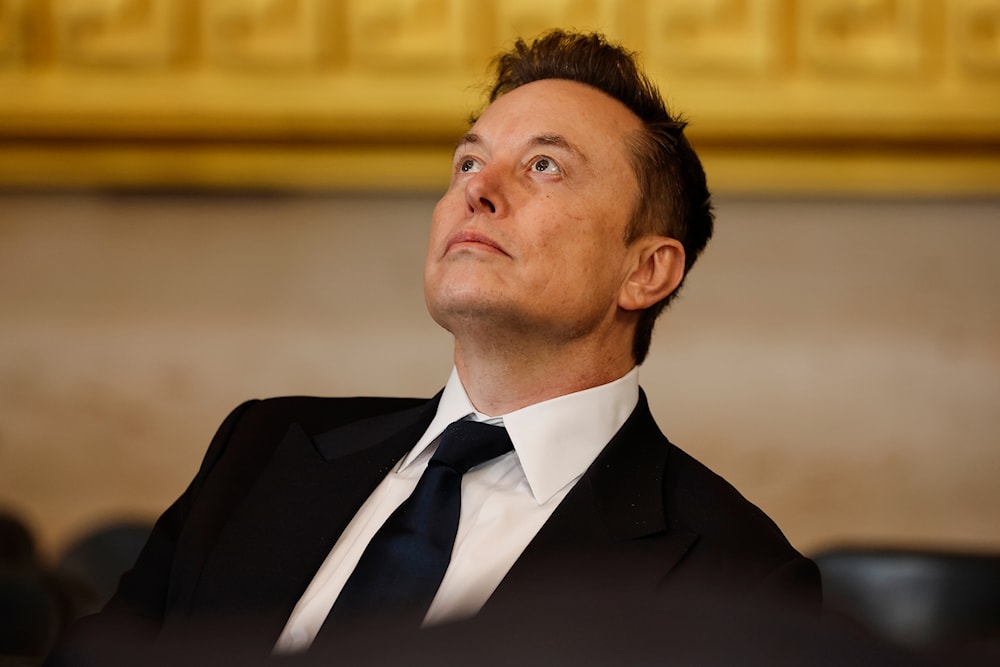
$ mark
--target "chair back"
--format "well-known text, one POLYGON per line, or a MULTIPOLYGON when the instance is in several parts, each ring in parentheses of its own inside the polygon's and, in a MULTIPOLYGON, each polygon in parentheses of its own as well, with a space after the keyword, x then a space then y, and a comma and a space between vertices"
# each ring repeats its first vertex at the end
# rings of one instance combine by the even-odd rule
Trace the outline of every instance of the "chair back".
POLYGON ((1000 639, 1000 555, 978 554, 928 550, 869 548, 842 548, 825 551, 813 557, 823 577, 825 609, 852 618, 878 637, 912 649, 923 650, 958 644, 1000 639))

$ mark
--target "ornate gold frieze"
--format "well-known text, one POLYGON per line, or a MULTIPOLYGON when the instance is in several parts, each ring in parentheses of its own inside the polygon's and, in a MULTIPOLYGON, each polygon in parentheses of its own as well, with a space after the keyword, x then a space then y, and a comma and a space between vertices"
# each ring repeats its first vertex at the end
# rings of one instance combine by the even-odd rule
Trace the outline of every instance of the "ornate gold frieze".
POLYGON ((0 0, 0 186, 64 185, 433 188, 445 183, 447 162, 428 173, 429 157, 444 155, 482 99, 480 86, 490 55, 519 35, 531 36, 554 26, 599 30, 637 50, 672 104, 692 120, 691 132, 723 190, 854 192, 859 163, 881 166, 864 170, 866 191, 1000 193, 1000 0, 529 0, 0 0), (352 172, 352 164, 370 165, 389 154, 394 162, 369 174, 352 172), (945 164, 952 172, 947 179, 935 171, 945 164))

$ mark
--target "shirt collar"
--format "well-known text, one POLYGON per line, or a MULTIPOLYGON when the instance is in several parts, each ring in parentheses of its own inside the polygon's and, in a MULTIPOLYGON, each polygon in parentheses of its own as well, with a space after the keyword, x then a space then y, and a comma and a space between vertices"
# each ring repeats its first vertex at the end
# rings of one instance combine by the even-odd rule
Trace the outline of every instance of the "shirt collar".
POLYGON ((423 435, 400 464, 400 470, 408 466, 437 439, 449 424, 470 415, 477 420, 501 423, 506 427, 535 500, 541 505, 565 486, 581 476, 624 423, 637 405, 639 396, 638 367, 634 367, 626 375, 612 382, 537 403, 496 418, 490 418, 475 410, 454 367, 443 391, 435 417, 423 435))

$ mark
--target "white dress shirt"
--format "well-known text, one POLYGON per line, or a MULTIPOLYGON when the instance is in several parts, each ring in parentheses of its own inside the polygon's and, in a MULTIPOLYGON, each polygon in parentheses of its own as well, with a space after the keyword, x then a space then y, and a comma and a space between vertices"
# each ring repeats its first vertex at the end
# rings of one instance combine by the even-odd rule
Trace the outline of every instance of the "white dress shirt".
POLYGON ((312 642, 373 535, 396 508, 411 494, 437 446, 440 435, 450 423, 471 415, 475 419, 506 426, 515 450, 474 469, 463 475, 460 521, 449 567, 424 620, 425 625, 472 616, 482 607, 536 533, 633 411, 638 401, 638 368, 633 368, 628 374, 613 382, 535 404, 493 419, 475 410, 454 368, 444 390, 436 414, 423 436, 366 500, 334 546, 289 617, 274 649, 277 654, 305 650, 312 642))

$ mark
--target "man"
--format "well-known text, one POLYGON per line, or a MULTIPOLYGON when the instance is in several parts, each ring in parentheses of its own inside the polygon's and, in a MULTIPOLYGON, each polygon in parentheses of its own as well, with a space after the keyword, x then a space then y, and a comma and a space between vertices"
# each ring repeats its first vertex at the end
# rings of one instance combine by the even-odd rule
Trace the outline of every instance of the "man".
MULTIPOLYGON (((191 487, 160 519, 143 554, 104 613, 89 623, 95 636, 126 624, 163 644, 206 633, 215 638, 234 631, 243 645, 285 654, 333 644, 361 617, 337 610, 368 584, 355 581, 393 522, 394 511, 417 493, 447 427, 462 420, 485 421, 492 436, 504 427, 514 448, 462 474, 459 517, 439 571, 418 610, 425 628, 465 619, 511 618, 545 600, 581 599, 595 608, 604 595, 646 600, 720 596, 742 601, 794 600, 815 607, 820 594, 817 569, 793 549, 770 520, 719 478, 668 442, 654 424, 637 380, 637 366, 646 356, 654 320, 680 285, 713 231, 711 208, 702 167, 683 134, 684 124, 668 114, 654 86, 638 70, 631 54, 595 36, 553 32, 499 57, 490 103, 457 145, 449 187, 434 211, 425 271, 425 297, 431 316, 454 336, 454 370, 445 389, 431 400, 286 398, 247 402, 223 422, 191 487)), ((416 572, 379 586, 396 591, 424 575, 416 572)), ((439 514, 431 513, 416 529, 437 523, 439 514)), ((410 568, 413 557, 387 569, 410 568)))

